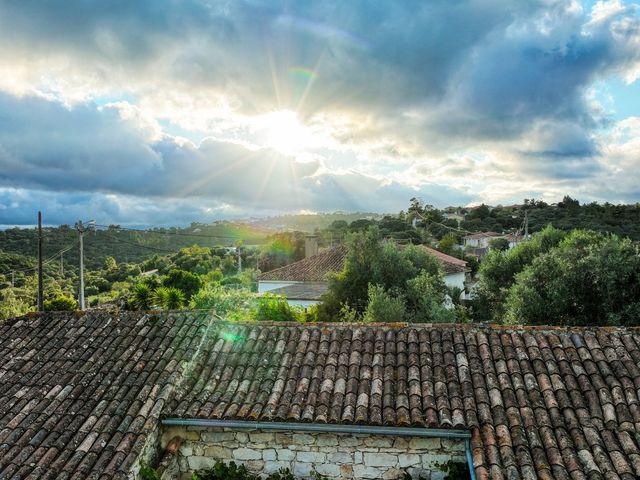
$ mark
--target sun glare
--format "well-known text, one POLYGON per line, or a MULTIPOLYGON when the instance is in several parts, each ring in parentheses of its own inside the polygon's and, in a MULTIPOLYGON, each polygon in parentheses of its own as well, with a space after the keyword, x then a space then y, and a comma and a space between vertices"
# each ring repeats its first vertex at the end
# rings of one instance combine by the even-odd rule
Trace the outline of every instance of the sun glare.
POLYGON ((305 126, 300 123, 296 113, 290 110, 283 110, 274 112, 264 115, 265 138, 266 146, 287 154, 293 155, 303 150, 311 145, 311 135, 305 126))

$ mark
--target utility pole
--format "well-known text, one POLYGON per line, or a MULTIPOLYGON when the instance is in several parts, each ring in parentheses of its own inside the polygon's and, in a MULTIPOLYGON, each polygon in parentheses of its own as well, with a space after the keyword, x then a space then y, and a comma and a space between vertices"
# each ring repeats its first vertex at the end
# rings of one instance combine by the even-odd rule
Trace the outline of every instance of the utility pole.
POLYGON ((525 210, 525 216, 524 235, 524 239, 527 240, 528 238, 528 212, 529 211, 525 210))
POLYGON ((242 260, 240 247, 239 244, 237 248, 238 256, 238 275, 241 275, 242 273, 242 260))
POLYGON ((75 227, 79 234, 80 263, 80 272, 79 276, 80 278, 79 301, 79 307, 81 311, 85 309, 84 282, 84 275, 83 252, 83 235, 87 229, 90 225, 95 224, 94 220, 88 222, 86 227, 80 219, 75 225, 75 227))
POLYGON ((39 312, 44 311, 43 302, 43 264, 42 233, 42 215, 40 211, 38 211, 38 282, 37 303, 37 307, 39 312))

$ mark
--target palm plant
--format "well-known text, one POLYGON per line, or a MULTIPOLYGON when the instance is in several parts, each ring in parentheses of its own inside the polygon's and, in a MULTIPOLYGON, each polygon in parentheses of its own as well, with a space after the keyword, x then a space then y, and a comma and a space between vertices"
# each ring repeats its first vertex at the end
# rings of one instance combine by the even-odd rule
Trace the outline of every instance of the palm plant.
POLYGON ((134 306, 137 310, 149 310, 152 305, 153 296, 151 288, 147 284, 143 283, 138 283, 134 288, 133 293, 133 297, 132 302, 134 306))
POLYGON ((181 308, 185 302, 185 294, 179 289, 172 287, 158 287, 154 293, 154 303, 161 306, 164 310, 175 310, 181 308))

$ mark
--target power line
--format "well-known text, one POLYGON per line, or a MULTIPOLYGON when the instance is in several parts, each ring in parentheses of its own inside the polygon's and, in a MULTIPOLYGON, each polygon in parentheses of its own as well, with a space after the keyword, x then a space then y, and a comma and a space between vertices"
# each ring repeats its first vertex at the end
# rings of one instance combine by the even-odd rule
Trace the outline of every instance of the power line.
MULTIPOLYGON (((55 260, 58 256, 70 250, 76 246, 78 242, 77 241, 70 246, 64 248, 49 257, 43 261, 43 265, 48 264, 55 260)), ((20 269, 12 269, 1 272, 0 273, 5 274, 12 273, 10 272, 17 273, 33 271, 38 270, 38 266, 28 268, 20 269)))

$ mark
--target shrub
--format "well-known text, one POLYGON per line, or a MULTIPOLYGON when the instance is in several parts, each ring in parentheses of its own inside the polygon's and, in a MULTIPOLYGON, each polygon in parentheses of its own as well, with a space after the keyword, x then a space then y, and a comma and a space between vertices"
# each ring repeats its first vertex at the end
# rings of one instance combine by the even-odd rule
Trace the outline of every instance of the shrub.
POLYGON ((65 295, 59 295, 52 299, 44 301, 44 311, 75 311, 78 307, 78 302, 73 298, 69 297, 65 295))
POLYGON ((181 308, 185 302, 185 296, 183 292, 176 288, 170 287, 160 287, 155 290, 153 298, 155 304, 160 306, 166 310, 173 310, 181 308))
POLYGON ((405 303, 403 298, 398 296, 393 296, 382 287, 383 286, 370 284, 368 290, 368 302, 363 317, 364 321, 369 322, 381 322, 385 323, 392 322, 400 322, 404 320, 406 309, 405 303))
POLYGON ((257 320, 280 321, 296 321, 300 313, 289 305, 285 297, 266 293, 258 298, 256 309, 253 314, 253 318, 257 320))
POLYGON ((225 319, 232 320, 246 319, 254 298, 252 293, 244 289, 225 289, 216 285, 211 285, 202 289, 193 296, 189 305, 193 309, 198 309, 211 310, 217 315, 225 319))
POLYGON ((133 296, 130 302, 136 310, 148 310, 151 308, 153 301, 153 293, 150 287, 145 283, 138 283, 134 288, 133 292, 133 296))

